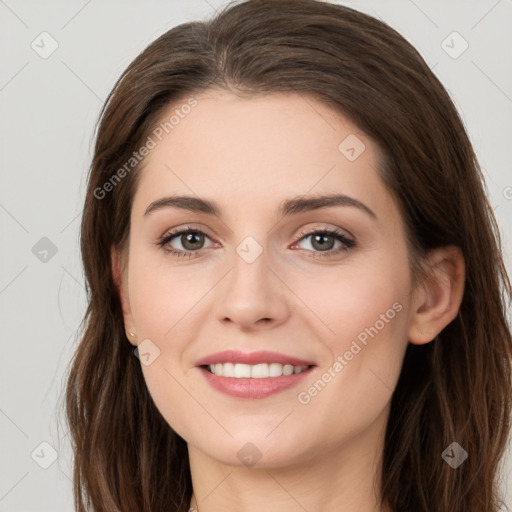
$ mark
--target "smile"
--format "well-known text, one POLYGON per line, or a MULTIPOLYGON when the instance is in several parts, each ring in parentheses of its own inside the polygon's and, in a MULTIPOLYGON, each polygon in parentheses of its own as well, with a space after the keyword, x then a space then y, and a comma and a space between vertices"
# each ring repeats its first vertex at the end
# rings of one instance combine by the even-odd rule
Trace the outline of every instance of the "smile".
POLYGON ((308 375, 318 367, 315 362, 287 354, 264 350, 252 352, 246 352, 238 350, 225 350, 202 358, 196 362, 196 366, 211 387, 222 394, 232 397, 247 399, 258 399, 265 398, 296 386, 308 375))

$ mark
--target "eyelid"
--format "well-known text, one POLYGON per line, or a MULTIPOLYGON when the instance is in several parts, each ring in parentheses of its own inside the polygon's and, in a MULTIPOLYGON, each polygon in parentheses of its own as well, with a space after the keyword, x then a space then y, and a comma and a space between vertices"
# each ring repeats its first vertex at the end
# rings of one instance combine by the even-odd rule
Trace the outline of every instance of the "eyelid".
POLYGON ((190 231, 198 232, 206 235, 213 240, 216 238, 210 235, 208 230, 202 226, 198 227, 193 223, 189 223, 185 225, 180 225, 174 228, 167 229, 161 237, 159 237, 159 240, 190 231))
POLYGON ((316 226, 312 228, 303 230, 299 232, 297 236, 299 241, 306 236, 320 232, 325 232, 329 233, 333 235, 339 235, 351 240, 351 241, 355 242, 355 237, 347 230, 335 227, 316 226))

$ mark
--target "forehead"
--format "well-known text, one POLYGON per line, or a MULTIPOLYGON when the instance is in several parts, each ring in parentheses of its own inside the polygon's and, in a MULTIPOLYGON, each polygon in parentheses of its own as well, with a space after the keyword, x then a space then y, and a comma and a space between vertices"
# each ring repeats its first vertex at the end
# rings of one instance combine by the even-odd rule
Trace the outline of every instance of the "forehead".
POLYGON ((221 202, 239 202, 248 206, 309 193, 344 193, 357 198, 370 197, 375 208, 384 207, 389 198, 377 171, 379 161, 377 147, 367 135, 338 112, 311 97, 300 94, 276 93, 243 97, 223 91, 212 90, 174 102, 160 117, 160 139, 152 134, 155 144, 144 160, 136 200, 146 204, 167 193, 185 193, 192 195, 215 197, 221 202))

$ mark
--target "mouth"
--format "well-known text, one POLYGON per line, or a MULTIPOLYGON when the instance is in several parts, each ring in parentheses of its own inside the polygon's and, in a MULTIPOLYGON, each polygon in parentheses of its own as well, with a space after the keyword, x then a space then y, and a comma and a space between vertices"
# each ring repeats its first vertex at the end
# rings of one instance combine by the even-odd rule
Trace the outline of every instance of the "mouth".
POLYGON ((319 367, 313 362, 274 352, 264 351, 249 353, 231 350, 218 353, 204 358, 197 362, 196 366, 211 387, 222 394, 237 398, 250 399, 262 399, 296 386, 319 367))

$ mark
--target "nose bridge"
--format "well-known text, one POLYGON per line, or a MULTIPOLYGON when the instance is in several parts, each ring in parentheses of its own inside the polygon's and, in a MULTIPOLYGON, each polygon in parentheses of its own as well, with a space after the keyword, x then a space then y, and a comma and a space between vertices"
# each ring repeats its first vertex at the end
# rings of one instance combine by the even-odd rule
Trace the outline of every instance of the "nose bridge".
POLYGON ((263 318, 277 320, 282 320, 287 314, 286 296, 283 284, 276 277, 270 269, 272 265, 270 251, 252 236, 246 236, 235 248, 232 260, 231 269, 224 288, 220 304, 220 313, 222 318, 230 318, 234 323, 247 324, 252 324, 263 318))
POLYGON ((266 254, 269 250, 264 250, 264 247, 252 235, 248 235, 237 245, 235 250, 239 258, 248 265, 251 265, 255 262, 259 260, 264 262, 268 259, 266 254), (265 251, 265 256, 261 257, 265 251))
POLYGON ((247 295, 255 296, 258 295, 268 295, 272 288, 272 283, 269 282, 269 268, 270 264, 268 251, 254 236, 246 236, 235 248, 235 253, 232 260, 232 270, 230 280, 230 290, 237 293, 241 297, 247 295))

